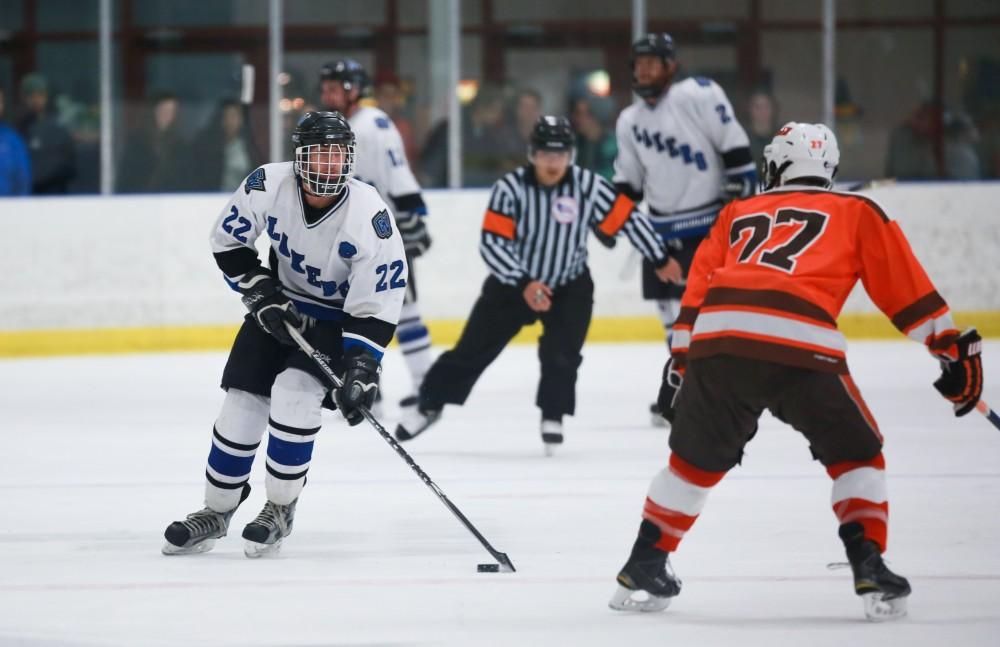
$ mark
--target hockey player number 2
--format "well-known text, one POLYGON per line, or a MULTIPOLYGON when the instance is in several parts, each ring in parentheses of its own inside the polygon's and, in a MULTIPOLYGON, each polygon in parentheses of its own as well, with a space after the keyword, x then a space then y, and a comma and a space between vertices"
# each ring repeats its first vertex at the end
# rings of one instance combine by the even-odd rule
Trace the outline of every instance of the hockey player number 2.
POLYGON ((797 257, 809 248, 824 232, 829 216, 821 212, 792 209, 779 209, 773 218, 768 214, 762 213, 737 218, 732 223, 730 233, 730 246, 734 245, 744 237, 744 231, 750 230, 747 240, 736 262, 754 262, 790 273, 794 271, 797 257), (793 226, 797 223, 803 223, 798 232, 783 244, 763 252, 754 260, 754 255, 780 227, 793 226))

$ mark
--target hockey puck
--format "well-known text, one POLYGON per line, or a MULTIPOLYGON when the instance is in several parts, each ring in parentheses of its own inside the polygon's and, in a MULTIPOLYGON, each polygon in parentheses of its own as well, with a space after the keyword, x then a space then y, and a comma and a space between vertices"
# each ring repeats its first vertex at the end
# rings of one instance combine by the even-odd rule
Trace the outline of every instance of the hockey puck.
POLYGON ((499 572, 500 568, 499 564, 491 563, 482 563, 477 565, 477 572, 484 573, 492 573, 499 572))

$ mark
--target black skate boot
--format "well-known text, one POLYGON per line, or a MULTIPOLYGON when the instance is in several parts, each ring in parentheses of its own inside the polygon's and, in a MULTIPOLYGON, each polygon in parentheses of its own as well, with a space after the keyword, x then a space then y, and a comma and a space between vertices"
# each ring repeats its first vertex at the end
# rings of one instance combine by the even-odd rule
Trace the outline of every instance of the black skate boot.
POLYGON ((681 580, 675 575, 669 561, 669 553, 658 549, 653 545, 660 539, 660 530, 648 520, 643 520, 640 526, 639 535, 633 547, 630 557, 617 576, 618 588, 609 602, 609 607, 615 610, 648 612, 661 611, 667 608, 672 600, 681 590, 681 580))
MULTIPOLYGON (((203 553, 211 550, 214 546, 216 539, 226 536, 230 521, 236 510, 235 508, 227 512, 217 512, 207 507, 188 515, 184 521, 175 521, 168 526, 164 533, 166 541, 162 548, 162 554, 167 555, 178 555, 203 553)), ((249 484, 244 484, 239 503, 237 507, 248 497, 251 489, 249 484)))
POLYGON ((402 418, 397 426, 395 430, 395 437, 397 441, 404 442, 412 439, 426 430, 440 418, 441 414, 441 408, 431 409, 422 405, 418 407, 413 407, 403 410, 402 418))
POLYGON ((841 526, 839 530, 840 537, 844 543, 853 574, 856 594, 863 598, 866 618, 876 622, 896 619, 905 616, 907 612, 907 597, 911 592, 911 588, 907 580, 889 570, 882 558, 877 543, 864 538, 863 528, 860 523, 849 523, 841 526))
POLYGON ((268 501, 256 519, 245 526, 242 536, 246 541, 244 548, 245 555, 249 558, 254 558, 278 552, 283 539, 292 533, 296 500, 287 505, 280 505, 268 501))

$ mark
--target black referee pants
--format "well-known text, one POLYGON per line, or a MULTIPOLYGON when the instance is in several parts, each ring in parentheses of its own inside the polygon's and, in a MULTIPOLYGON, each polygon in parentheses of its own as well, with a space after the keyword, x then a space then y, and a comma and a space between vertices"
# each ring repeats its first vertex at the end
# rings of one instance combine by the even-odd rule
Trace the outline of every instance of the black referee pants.
POLYGON ((587 270, 581 276, 555 289, 550 310, 544 313, 537 313, 531 310, 524 300, 520 289, 504 285, 492 276, 488 278, 455 347, 441 355, 426 374, 420 390, 421 406, 426 409, 439 409, 445 404, 464 404, 479 376, 496 358, 522 327, 541 319, 543 332, 539 340, 538 355, 542 366, 535 404, 542 410, 542 419, 561 420, 563 415, 572 415, 575 410, 575 387, 578 369, 582 361, 581 351, 590 322, 593 304, 593 283, 587 270))

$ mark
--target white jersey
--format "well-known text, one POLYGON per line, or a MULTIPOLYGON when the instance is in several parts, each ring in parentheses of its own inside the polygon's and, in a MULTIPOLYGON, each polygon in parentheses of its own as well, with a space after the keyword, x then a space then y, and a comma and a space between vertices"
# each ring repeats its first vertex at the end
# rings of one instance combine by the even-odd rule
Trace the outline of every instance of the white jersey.
MULTIPOLYGON (((348 319, 345 315, 358 319, 374 318, 396 326, 402 306, 408 274, 402 241, 389 208, 372 187, 355 179, 350 179, 338 200, 314 224, 307 224, 303 199, 291 162, 264 165, 251 173, 229 200, 213 227, 210 239, 212 249, 230 284, 234 286, 246 268, 247 253, 227 254, 243 259, 236 263, 220 261, 220 253, 248 250, 256 257, 254 241, 263 234, 270 239, 272 263, 285 293, 302 313, 319 319, 339 321, 348 319), (244 267, 234 277, 226 267, 244 267)), ((381 357, 382 344, 360 338, 381 357)), ((351 336, 345 323, 345 338, 351 336)))
POLYGON ((387 114, 376 107, 362 106, 348 119, 356 140, 355 177, 375 187, 384 200, 396 209, 396 200, 401 197, 420 193, 420 188, 408 164, 400 134, 387 114))
POLYGON ((641 99, 623 110, 618 119, 616 128, 618 155, 615 164, 614 182, 628 184, 634 193, 643 195, 649 207, 651 220, 659 233, 665 237, 683 237, 706 234, 723 203, 722 188, 728 174, 753 173, 754 165, 749 155, 749 139, 735 118, 729 101, 721 87, 708 78, 692 77, 671 85, 665 95, 652 107, 641 99), (740 149, 745 150, 724 160, 724 155, 740 149))

